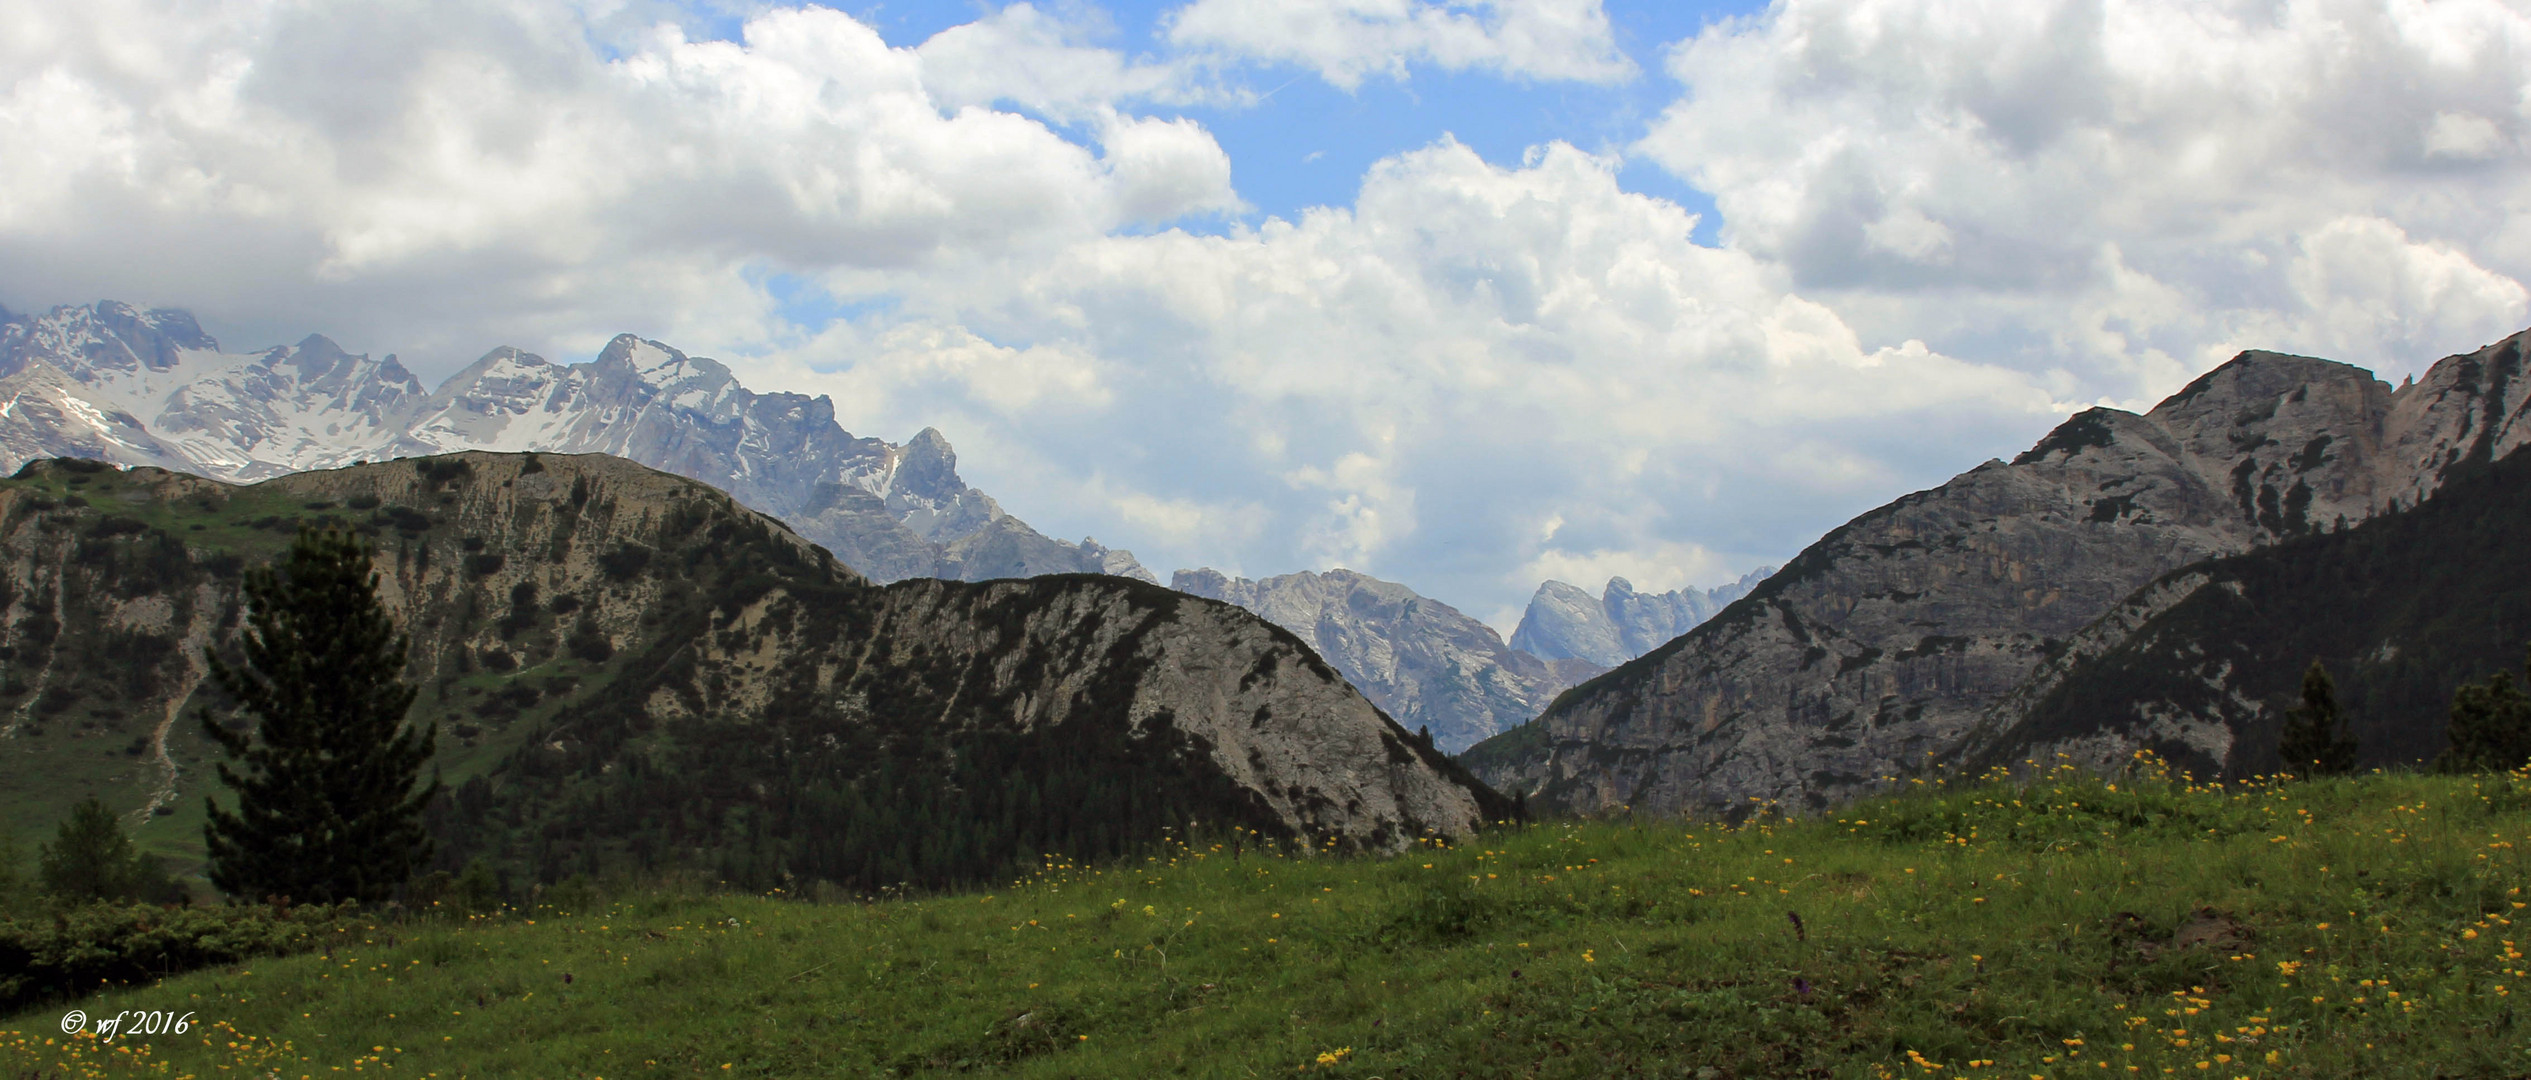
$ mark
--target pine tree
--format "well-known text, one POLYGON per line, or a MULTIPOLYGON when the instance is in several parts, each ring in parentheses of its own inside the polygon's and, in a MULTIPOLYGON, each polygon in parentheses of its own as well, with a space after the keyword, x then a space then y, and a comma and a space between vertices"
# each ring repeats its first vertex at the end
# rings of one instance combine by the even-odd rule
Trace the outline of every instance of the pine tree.
MULTIPOLYGON (((2466 684, 2457 688, 2450 708, 2449 747, 2437 761, 2438 767, 2447 772, 2510 771, 2531 763, 2531 699, 2515 686, 2509 673, 2497 672, 2484 685, 2466 684)), ((2526 656, 2526 676, 2531 676, 2531 656, 2526 656)))
POLYGON ((2287 714, 2280 736, 2279 752, 2287 772, 2305 775, 2330 775, 2351 773, 2355 766, 2357 743, 2347 731, 2347 721, 2335 701, 2333 682, 2321 661, 2315 657, 2303 676, 2300 707, 2287 714))
POLYGON ((55 839, 40 850, 38 876, 44 892, 53 899, 70 903, 128 900, 157 902, 177 900, 184 895, 181 887, 170 880, 155 860, 138 853, 113 813, 103 802, 92 796, 77 804, 58 830, 55 839))
POLYGON ((205 719, 206 732, 233 758, 243 759, 243 772, 219 764, 218 777, 238 795, 234 814, 212 802, 206 833, 210 881, 226 893, 251 898, 284 897, 304 903, 378 902, 392 895, 429 856, 430 844, 419 814, 441 787, 436 779, 419 788, 421 767, 435 752, 436 730, 403 726, 417 690, 401 682, 408 644, 377 600, 371 551, 358 537, 340 531, 303 529, 280 565, 250 572, 245 587, 250 625, 240 640, 246 666, 237 669, 206 656, 213 679, 256 724, 251 736, 205 719))

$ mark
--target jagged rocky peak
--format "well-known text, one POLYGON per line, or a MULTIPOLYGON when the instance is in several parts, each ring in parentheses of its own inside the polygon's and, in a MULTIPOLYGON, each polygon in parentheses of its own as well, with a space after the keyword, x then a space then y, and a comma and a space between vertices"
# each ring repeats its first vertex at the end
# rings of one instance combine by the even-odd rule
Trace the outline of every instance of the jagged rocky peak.
POLYGON ((329 395, 340 401, 407 397, 417 401, 426 393, 419 380, 404 369, 394 353, 373 362, 366 354, 351 354, 323 335, 312 334, 287 349, 272 349, 263 354, 269 366, 288 366, 290 383, 308 392, 329 395))
POLYGON ((1625 649, 1616 626, 1602 607, 1602 599, 1564 581, 1549 580, 1538 586, 1510 640, 1513 647, 1547 658, 1593 658, 1610 668, 1641 653, 1625 649))
POLYGON ((41 316, 6 315, 0 318, 0 356, 14 369, 21 353, 65 363, 65 372, 83 380, 99 372, 163 370, 179 362, 183 350, 217 351, 217 345, 188 312, 172 309, 142 310, 118 301, 100 301, 92 305, 58 306, 41 316))
POLYGON ((1183 569, 1173 572, 1170 588, 1193 595, 1232 602, 1229 595, 1234 581, 1245 582, 1252 590, 1255 583, 1243 578, 1236 578, 1212 568, 1200 568, 1192 570, 1183 569))
POLYGON ((2344 363, 2246 351, 2141 416, 2104 407, 2075 415, 2011 463, 1991 460, 1936 489, 1905 496, 1831 531, 1718 617, 1566 695, 1518 745, 1497 746, 1480 773, 1498 786, 1539 789, 1548 802, 1569 810, 1735 808, 1753 797, 1812 807, 1848 798, 1886 776, 1955 754, 1983 713, 2087 625, 2155 578, 2184 565, 2363 520, 2432 491, 2465 455, 2506 452, 2523 440, 2522 334, 2476 353, 2444 359, 2415 384, 2396 391, 2344 363))
POLYGON ((514 347, 497 347, 429 393, 391 356, 374 362, 319 335, 261 353, 224 354, 185 312, 103 302, 0 320, 0 469, 45 456, 85 457, 243 481, 364 460, 475 449, 616 454, 732 491, 883 581, 919 576, 974 579, 1062 572, 1099 572, 1156 580, 1125 551, 1085 548, 1042 536, 958 479, 947 439, 928 429, 906 448, 843 431, 827 398, 748 391, 724 364, 629 334, 616 336, 591 363, 561 366, 514 347))
POLYGON ((1303 572, 1250 581, 1208 568, 1175 572, 1170 586, 1180 592, 1239 605, 1291 631, 1317 651, 1370 699, 1407 728, 1429 730, 1436 746, 1451 753, 1530 719, 1562 689, 1601 670, 1583 660, 1548 661, 1506 646, 1495 630, 1443 603, 1419 595, 1409 587, 1348 570, 1303 572))
POLYGON ((868 863, 916 837, 950 835, 1026 862, 1087 836, 1095 855, 1197 819, 1356 850, 1399 851, 1424 835, 1465 836, 1509 807, 1382 715, 1290 635, 1241 610, 1109 575, 970 583, 925 579, 878 586, 719 490, 606 455, 464 453, 307 472, 241 487, 142 466, 125 472, 85 460, 33 462, 0 485, 0 785, 23 792, 31 775, 66 775, 132 809, 198 797, 210 754, 198 732, 203 653, 234 641, 240 574, 280 552, 303 521, 353 529, 376 543, 381 601, 409 636, 416 722, 439 725, 444 769, 488 778, 434 811, 434 830, 457 861, 480 853, 550 878, 568 873, 541 840, 653 831, 659 853, 725 867, 729 836, 748 834, 783 845, 783 859, 755 870, 878 885, 903 880, 868 863), (605 806, 642 806, 641 820, 605 818, 605 806))
POLYGON ((936 428, 926 427, 909 440, 902 449, 891 479, 890 489, 934 504, 954 501, 969 490, 956 471, 957 457, 948 440, 936 428))
POLYGON ((1690 588, 1658 593, 1639 593, 1625 577, 1612 577, 1597 599, 1574 585, 1551 580, 1541 584, 1511 639, 1511 646, 1548 659, 1582 659, 1606 668, 1622 664, 1686 632, 1749 591, 1775 570, 1766 566, 1730 583, 1704 590, 1690 588))

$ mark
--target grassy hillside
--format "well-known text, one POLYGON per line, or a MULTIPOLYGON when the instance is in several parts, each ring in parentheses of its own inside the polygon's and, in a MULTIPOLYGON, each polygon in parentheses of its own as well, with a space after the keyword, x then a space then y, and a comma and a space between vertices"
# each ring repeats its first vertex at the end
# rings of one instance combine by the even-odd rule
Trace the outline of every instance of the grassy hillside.
POLYGON ((197 973, 0 1019, 0 1073, 181 1075, 696 1076, 1018 1075, 1023 1076, 1960 1076, 2451 1077, 2531 1074, 2531 1037, 2510 997, 2531 984, 2515 928, 2531 830, 2531 780, 2380 775, 2287 785, 2192 786, 2148 775, 2101 783, 2063 773, 2025 785, 1924 782, 1826 818, 1722 827, 1671 822, 1540 824, 1390 859, 1329 858, 1205 841, 1103 866, 1049 862, 1034 876, 988 892, 864 904, 654 889, 466 920, 377 922, 324 951, 197 973), (60 1035, 64 1009, 102 1016, 143 1009, 192 1011, 193 1032, 103 1043, 60 1035))
POLYGON ((655 643, 657 629, 637 622, 665 595, 773 560, 768 552, 797 551, 713 491, 627 467, 620 483, 561 483, 552 500, 518 499, 521 490, 581 466, 560 458, 551 474, 534 455, 466 455, 299 475, 252 486, 231 486, 153 469, 122 471, 85 461, 36 462, 0 483, 0 542, 9 557, 0 595, 0 815, 28 842, 44 837, 70 804, 91 793, 128 812, 136 843, 189 872, 197 863, 213 751, 200 729, 204 648, 229 650, 241 613, 236 588, 246 568, 270 563, 304 524, 355 529, 380 547, 384 574, 415 639, 409 676, 422 690, 412 718, 443 728, 436 765, 454 786, 491 774, 561 711, 611 688, 623 675, 652 676, 632 647, 655 643), (571 571, 576 563, 604 563, 619 539, 656 540, 666 518, 684 522, 716 559, 700 573, 642 566, 621 576, 571 571), (650 488, 694 494, 673 504, 650 488), (724 533, 758 524, 735 544, 724 533))

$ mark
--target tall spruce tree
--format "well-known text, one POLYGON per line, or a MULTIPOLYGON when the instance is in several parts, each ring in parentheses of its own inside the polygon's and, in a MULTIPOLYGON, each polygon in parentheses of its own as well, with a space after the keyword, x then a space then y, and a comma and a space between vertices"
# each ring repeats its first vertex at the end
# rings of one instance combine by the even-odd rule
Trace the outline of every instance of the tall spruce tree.
MULTIPOLYGON (((2516 688, 2509 673, 2497 672, 2483 685, 2465 684, 2457 688, 2450 708, 2449 747, 2438 759, 2437 766, 2447 772, 2510 771, 2531 763, 2531 696, 2516 688)), ((2526 656, 2525 675, 2531 679, 2531 656, 2526 656)))
POLYGON ((2303 775, 2335 775, 2353 772, 2358 743, 2348 732, 2346 719, 2335 700, 2334 684, 2321 660, 2315 658, 2306 670, 2302 682, 2300 707, 2287 713, 2280 735, 2279 750, 2286 771, 2303 775))
POLYGON ((304 528, 278 567, 250 571, 245 585, 249 627, 240 637, 245 666, 236 669, 207 656, 211 677, 255 723, 251 735, 205 719, 206 731, 244 770, 218 765, 218 776, 238 797, 234 814, 211 802, 207 834, 210 882, 230 895, 314 903, 384 901, 430 856, 430 842, 419 816, 439 788, 438 780, 420 785, 420 769, 435 752, 436 730, 403 725, 417 690, 401 682, 408 644, 377 600, 369 546, 353 534, 304 528))

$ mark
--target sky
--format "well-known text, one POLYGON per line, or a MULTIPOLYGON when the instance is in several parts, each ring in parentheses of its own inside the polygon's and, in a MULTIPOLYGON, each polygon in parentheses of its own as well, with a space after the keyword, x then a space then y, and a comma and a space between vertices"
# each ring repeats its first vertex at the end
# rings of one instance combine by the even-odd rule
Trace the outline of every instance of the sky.
POLYGON ((2144 408, 2246 347, 2329 356, 2396 379, 2531 323, 2531 4, 2521 0, 1784 0, 1766 4, 1577 0, 1178 0, 1120 3, 404 2, 0 0, 0 305, 22 311, 107 298, 191 310, 233 351, 324 333, 355 352, 394 353, 432 384, 501 344, 572 363, 626 331, 727 362, 751 388, 829 395, 846 429, 898 441, 937 426, 959 450, 962 475, 1045 533, 1130 549, 1158 572, 1205 565, 1250 576, 1343 566, 1404 583, 1508 630, 1540 580, 1708 587, 1788 556, 1853 515, 2024 447, 2080 407, 2144 408))

